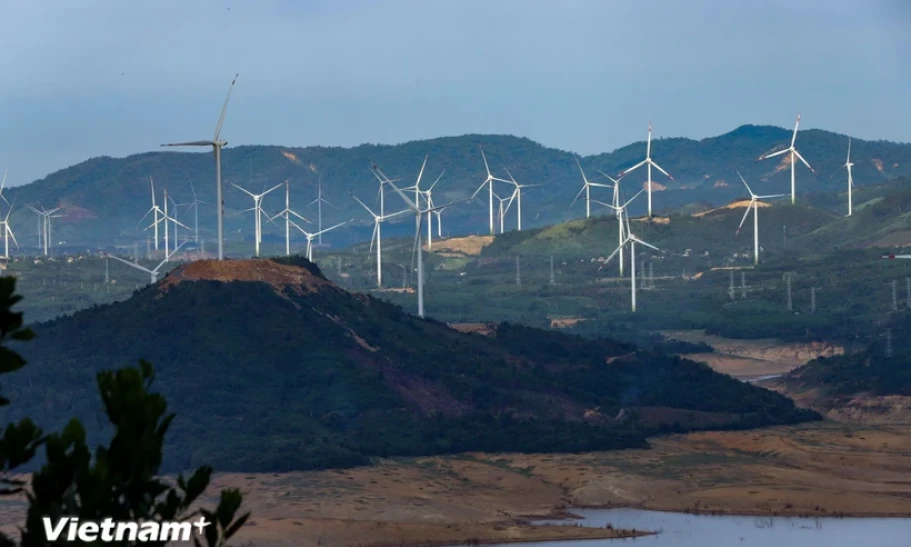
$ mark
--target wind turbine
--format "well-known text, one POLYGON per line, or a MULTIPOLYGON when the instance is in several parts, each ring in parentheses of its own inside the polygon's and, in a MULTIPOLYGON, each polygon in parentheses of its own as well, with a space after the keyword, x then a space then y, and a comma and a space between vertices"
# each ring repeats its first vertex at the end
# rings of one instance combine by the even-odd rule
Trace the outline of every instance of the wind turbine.
MULTIPOLYGON (((4 258, 8 260, 9 258, 9 238, 12 237, 17 249, 19 249, 19 245, 10 226, 9 219, 14 204, 10 203, 8 211, 2 222, 3 227, 4 249, 4 258)), ((15 203, 15 196, 12 202, 15 203)))
POLYGON ((199 235, 198 212, 198 204, 207 204, 207 202, 198 199, 194 186, 190 177, 186 176, 190 185, 193 198, 192 202, 180 204, 175 204, 175 206, 187 207, 188 212, 192 207, 194 214, 194 242, 199 246, 199 235))
POLYGON ((48 256, 49 250, 49 246, 53 246, 50 242, 51 226, 51 218, 61 218, 63 215, 53 215, 63 207, 58 207, 51 210, 45 210, 39 203, 40 210, 30 205, 29 209, 39 217, 39 233, 43 242, 43 252, 44 256, 48 256))
POLYGON ((382 289, 382 257, 381 234, 381 224, 388 219, 396 217, 410 211, 407 209, 389 215, 377 214, 370 209, 367 205, 354 195, 349 193, 362 207, 370 213, 374 220, 374 226, 369 253, 371 253, 373 248, 374 242, 376 243, 376 267, 377 287, 382 289))
POLYGON ((510 196, 506 198, 501 197, 495 193, 494 196, 499 201, 498 208, 498 216, 500 228, 500 234, 504 233, 505 219, 506 214, 516 196, 516 189, 510 196), (504 202, 507 205, 504 207, 504 202))
POLYGON ((338 208, 322 197, 321 188, 322 188, 321 179, 321 173, 318 179, 318 197, 307 205, 308 207, 314 204, 318 204, 318 222, 317 227, 319 236, 318 237, 318 244, 322 246, 321 234, 323 233, 322 228, 322 204, 325 203, 337 209, 338 208))
POLYGON ((307 259, 312 262, 312 239, 323 234, 350 222, 350 220, 342 222, 328 228, 312 233, 306 231, 293 221, 288 220, 288 222, 302 233, 304 234, 307 240, 307 245, 306 249, 307 259))
MULTIPOLYGON (((167 257, 163 260, 153 269, 146 268, 138 264, 138 262, 131 262, 116 256, 105 253, 106 257, 112 258, 136 269, 150 274, 150 284, 155 284, 158 280, 160 270, 168 261, 167 257)), ((180 247, 187 243, 187 239, 181 243, 174 249, 174 254, 178 251, 180 247)))
POLYGON ((510 179, 509 182, 515 186, 514 194, 517 204, 517 230, 521 232, 522 226, 521 192, 524 187, 525 188, 540 186, 540 184, 519 184, 514 178, 508 168, 504 167, 504 169, 507 173, 510 179))
POLYGON ((237 73, 232 81, 218 121, 215 129, 214 138, 210 141, 193 141, 160 145, 163 146, 212 146, 216 164, 217 222, 218 260, 224 260, 223 243, 224 245, 223 222, 224 205, 222 194, 221 157, 221 149, 228 144, 227 141, 220 140, 220 134, 225 116, 227 106, 239 73, 237 73))
POLYGON ((754 265, 759 265, 759 234, 758 211, 758 204, 760 200, 778 198, 787 196, 786 194, 768 195, 758 195, 754 194, 738 170, 738 175, 750 194, 751 198, 744 215, 735 235, 739 233, 752 207, 754 222, 754 265))
MULTIPOLYGON (((427 190, 422 191, 418 188, 418 193, 423 196, 428 208, 431 209, 434 207, 432 197, 432 190, 441 179, 447 170, 445 168, 427 190)), ((441 238, 441 228, 439 225, 440 219, 439 215, 441 210, 436 210, 427 212, 427 220, 428 224, 427 229, 427 233, 428 249, 431 249, 432 243, 432 214, 436 214, 438 222, 438 234, 441 238)))
POLYGON ((853 184, 852 168, 854 164, 850 161, 851 143, 851 138, 849 137, 847 154, 846 163, 839 168, 836 173, 842 169, 846 169, 848 177, 848 214, 845 216, 852 216, 853 204, 853 199, 852 194, 854 183, 853 184))
POLYGON ((290 227, 291 225, 290 214, 305 222, 310 223, 310 221, 294 211, 290 209, 290 183, 288 179, 284 183, 286 187, 285 209, 274 216, 275 217, 270 218, 270 222, 283 215, 285 219, 285 232, 286 252, 286 256, 290 256, 290 227))
MULTIPOLYGON (((388 183, 406 203, 409 209, 415 213, 415 249, 417 253, 417 266, 418 288, 417 294, 418 304, 418 316, 424 318, 423 291, 423 255, 421 231, 421 223, 424 216, 429 211, 442 209, 458 202, 451 202, 447 205, 436 207, 427 207, 422 209, 418 200, 412 200, 405 195, 405 193, 391 182, 388 183)), ((467 199, 459 201, 469 201, 467 199)))
POLYGON ((484 181, 472 195, 470 199, 474 199, 479 192, 483 189, 485 185, 488 186, 489 194, 489 223, 490 235, 495 235, 494 222, 494 192, 493 185, 494 181, 509 183, 509 181, 495 177, 491 173, 487 160, 482 148, 479 146, 487 175, 484 181))
POLYGON ((630 203, 646 190, 641 188, 640 191, 621 206, 619 203, 619 189, 615 186, 614 196, 611 205, 597 200, 592 201, 615 211, 618 221, 619 262, 619 273, 622 278, 624 274, 624 256, 623 245, 626 235, 626 226, 629 223, 624 224, 624 214, 628 217, 628 213, 627 209, 630 203))
POLYGON ((631 311, 636 312, 636 256, 635 245, 638 243, 660 252, 658 248, 642 240, 631 232, 629 222, 629 218, 627 214, 626 219, 626 236, 624 240, 612 254, 608 258, 605 262, 605 264, 609 263, 611 259, 621 251, 625 245, 630 244, 631 266, 631 311))
POLYGON ((647 166, 648 217, 652 219, 652 167, 658 170, 665 175, 671 180, 675 180, 672 176, 651 159, 651 145, 652 123, 649 122, 648 130, 647 147, 646 157, 643 161, 624 171, 618 176, 622 177, 642 166, 647 166))
MULTIPOLYGON (((592 187, 598 187, 611 188, 612 186, 607 184, 592 182, 588 180, 579 160, 578 157, 574 157, 582 175, 583 181, 583 187, 576 196, 572 202, 569 208, 571 210, 574 204, 582 194, 584 192, 585 193, 586 211, 586 218, 590 218, 591 210, 591 197, 590 193, 592 187)), ((616 183, 617 181, 609 177, 608 178, 616 183)))
POLYGON ((788 148, 761 156, 758 160, 762 160, 789 153, 790 155, 791 192, 791 203, 795 205, 796 201, 795 169, 796 159, 800 159, 815 175, 815 171, 810 165, 800 154, 795 147, 796 138, 800 121, 800 113, 798 113, 796 122, 792 137, 791 143, 788 148))
MULTIPOLYGON (((253 208, 245 210, 242 212, 254 211, 255 219, 254 225, 255 231, 255 256, 260 257, 260 246, 262 239, 262 214, 262 200, 264 196, 280 187, 285 183, 281 183, 259 194, 255 194, 247 190, 236 184, 232 183, 232 185, 252 197, 254 204, 253 208)), ((267 219, 273 220, 267 216, 267 219)))
POLYGON ((154 185, 153 177, 150 174, 150 183, 152 207, 144 214, 137 225, 137 227, 142 224, 143 220, 151 213, 153 214, 154 240, 154 247, 156 251, 159 250, 159 230, 158 226, 159 222, 159 214, 164 214, 158 205, 157 206, 154 185))

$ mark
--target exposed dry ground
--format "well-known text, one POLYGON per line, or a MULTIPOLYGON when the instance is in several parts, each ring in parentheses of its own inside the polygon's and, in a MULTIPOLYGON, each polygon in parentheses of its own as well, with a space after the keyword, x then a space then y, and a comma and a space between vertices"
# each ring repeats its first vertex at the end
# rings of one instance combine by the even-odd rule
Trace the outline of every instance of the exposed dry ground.
MULTIPOLYGON (((483 542, 608 536, 616 532, 602 529, 535 527, 522 523, 525 517, 544 516, 568 506, 629 506, 665 510, 682 510, 749 514, 860 515, 911 515, 911 426, 855 426, 828 422, 741 432, 709 432, 652 439, 653 449, 565 455, 486 454, 384 461, 373 467, 348 470, 267 474, 227 474, 216 476, 211 494, 226 486, 239 487, 246 493, 246 507, 253 512, 252 522, 243 529, 237 542, 274 547, 297 545, 444 545, 476 540, 483 542)), ((21 523, 21 512, 12 507, 0 511, 0 524, 21 523)))
POLYGON ((702 331, 688 330, 686 331, 662 331, 665 336, 691 342, 704 342, 716 349, 714 353, 686 354, 686 358, 704 362, 716 370, 741 379, 751 379, 771 375, 784 374, 805 363, 820 356, 842 355, 845 350, 841 345, 815 342, 807 343, 782 343, 772 339, 740 340, 723 338, 706 334, 702 331))
POLYGON ((483 248, 491 244, 494 238, 493 236, 468 236, 462 237, 439 240, 433 242, 432 252, 440 252, 461 253, 468 256, 475 256, 479 254, 483 248))

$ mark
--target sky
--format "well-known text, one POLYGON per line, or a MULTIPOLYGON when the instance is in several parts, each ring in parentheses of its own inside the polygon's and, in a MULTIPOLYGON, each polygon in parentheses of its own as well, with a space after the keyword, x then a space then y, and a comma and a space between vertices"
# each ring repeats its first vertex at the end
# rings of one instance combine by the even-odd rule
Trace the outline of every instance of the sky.
POLYGON ((608 151, 645 138, 648 121, 654 122, 654 136, 702 138, 720 135, 746 123, 792 127, 797 113, 802 112, 801 128, 822 128, 866 139, 911 140, 911 3, 905 0, 767 0, 760 2, 718 0, 273 0, 0 0, 0 169, 9 170, 9 185, 22 185, 89 158, 104 155, 119 157, 159 149, 159 143, 211 138, 232 76, 240 72, 221 136, 232 146, 250 144, 353 146, 364 143, 394 144, 413 140, 470 133, 512 134, 585 155, 608 151))

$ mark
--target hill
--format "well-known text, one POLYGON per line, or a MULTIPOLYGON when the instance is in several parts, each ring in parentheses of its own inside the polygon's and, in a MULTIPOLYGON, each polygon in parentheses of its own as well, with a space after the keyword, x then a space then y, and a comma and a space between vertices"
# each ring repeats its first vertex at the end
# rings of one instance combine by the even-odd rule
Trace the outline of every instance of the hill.
MULTIPOLYGON (((317 212, 304 206, 316 197, 317 171, 324 180, 324 196, 334 207, 325 207, 326 223, 356 218, 351 227, 326 238, 336 246, 368 237, 372 226, 362 209, 346 195, 348 191, 372 202, 377 182, 368 171, 369 161, 377 162, 388 175, 411 185, 425 154, 429 154, 428 184, 445 168, 446 174, 435 189, 434 200, 438 204, 470 196, 485 177, 478 147, 483 145, 496 175, 503 176, 505 164, 522 184, 547 184, 523 192, 524 226, 542 226, 581 216, 585 204, 577 203, 573 211, 567 210, 582 181, 571 152, 547 148, 526 138, 501 135, 466 135, 389 145, 364 144, 355 148, 254 146, 227 148, 223 154, 224 179, 257 190, 289 179, 292 183, 292 206, 310 218, 317 212)), ((122 158, 96 157, 7 192, 20 203, 61 204, 66 215, 57 221, 53 232, 68 243, 110 243, 112 239, 127 246, 148 235, 136 228, 139 219, 150 206, 149 183, 150 176, 180 204, 192 201, 188 178, 194 180, 201 200, 215 203, 214 168, 211 153, 151 152, 122 158)), ((787 164, 775 160, 755 161, 762 154, 784 145, 790 137, 790 129, 745 125, 721 136, 698 140, 679 138, 656 139, 653 144, 654 158, 676 178, 673 182, 658 174, 656 180, 665 188, 654 199, 656 209, 677 210, 696 201, 718 206, 744 194, 735 172, 739 169, 758 191, 786 191, 789 179, 787 164)), ((802 193, 842 189, 841 179, 828 176, 842 164, 848 137, 820 130, 806 130, 799 135, 800 150, 820 175, 800 167, 798 190, 802 193)), ((860 187, 911 173, 911 144, 854 140, 855 180, 860 187)), ((487 205, 482 199, 445 210, 443 233, 461 234, 487 231, 487 205)), ((249 197, 226 182, 225 195, 227 234, 231 241, 249 240, 252 232, 249 197)), ((590 179, 599 178, 596 168, 613 175, 641 160, 646 144, 640 141, 611 152, 581 159, 590 179)), ((21 240, 34 241, 34 217, 21 206, 11 217, 21 240)), ((205 237, 214 233, 214 207, 202 205, 199 218, 205 237)), ((644 182, 645 173, 636 173, 625 180, 624 189, 629 196, 644 182)), ((412 224, 401 220, 388 225, 387 235, 410 233, 412 224)), ((264 199, 266 209, 275 212, 283 207, 279 192, 264 199)), ((266 224, 266 239, 277 237, 280 228, 266 224)), ((631 211, 641 213, 645 204, 637 202, 631 211)), ((506 224, 515 224, 515 209, 506 224)))
POLYGON ((10 376, 11 407, 49 428, 59 427, 62 417, 79 416, 99 433, 98 402, 92 395, 93 373, 147 358, 157 366, 159 387, 182 418, 171 427, 168 469, 183 469, 204 460, 225 470, 270 471, 358 465, 376 456, 419 455, 472 451, 566 452, 647 446, 646 434, 708 428, 741 428, 814 419, 816 414, 796 409, 789 399, 711 371, 707 366, 606 339, 594 340, 507 324, 498 324, 492 337, 458 332, 441 323, 417 319, 393 305, 366 296, 347 293, 325 279, 316 266, 302 259, 223 262, 199 261, 175 268, 166 278, 124 302, 95 307, 33 327, 40 341, 19 347, 31 365, 10 376))

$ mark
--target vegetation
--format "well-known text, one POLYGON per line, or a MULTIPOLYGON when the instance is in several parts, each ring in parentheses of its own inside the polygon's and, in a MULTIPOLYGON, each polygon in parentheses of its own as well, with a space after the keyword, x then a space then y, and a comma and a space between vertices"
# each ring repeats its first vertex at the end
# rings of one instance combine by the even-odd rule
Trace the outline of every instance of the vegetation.
POLYGON ((859 394, 911 396, 911 346, 908 342, 908 335, 911 331, 911 315, 905 313, 889 324, 892 334, 892 355, 887 352, 888 339, 884 332, 860 352, 843 355, 816 359, 795 370, 786 378, 786 382, 795 387, 802 388, 818 388, 833 396, 849 396, 859 394))
MULTIPOLYGON (((86 397, 92 373, 143 354, 158 364, 162 390, 185 420, 173 423, 165 469, 185 469, 205 460, 227 470, 270 471, 358 465, 375 456, 422 455, 468 451, 577 451, 646 446, 645 436, 658 432, 708 428, 734 428, 815 419, 815 414, 797 409, 784 397, 715 373, 704 365, 607 339, 596 340, 509 324, 497 326, 493 337, 457 332, 434 320, 420 321, 394 305, 367 296, 353 295, 325 283, 317 267, 297 257, 285 261, 311 270, 303 286, 245 282, 187 281, 146 288, 125 302, 100 306, 35 326, 45 343, 21 349, 36 364, 10 384, 23 412, 30 412, 42 425, 57 426, 64 411, 84 417, 89 425, 94 412, 86 397), (646 409, 665 408, 653 417, 646 409)), ((258 261, 228 261, 236 267, 257 267, 258 261)), ((87 430, 90 437, 104 433, 101 422, 87 430)))
MULTIPOLYGON (((98 373, 97 382, 107 417, 114 431, 110 444, 98 447, 93 457, 86 441, 85 426, 77 419, 70 419, 60 433, 44 434, 29 417, 7 424, 0 441, 0 495, 17 494, 25 489, 26 481, 5 475, 27 465, 41 448, 45 449, 44 463, 32 476, 27 492, 29 506, 21 538, 22 547, 50 545, 43 522, 46 517, 55 522, 63 516, 91 520, 169 521, 189 519, 193 514, 201 514, 212 524, 205 529, 207 546, 224 545, 248 519, 249 513, 236 517, 243 498, 238 489, 223 490, 216 510, 200 509, 191 514, 191 508, 209 485, 212 467, 201 466, 187 479, 178 475, 175 488, 159 477, 164 438, 175 415, 168 413, 164 397, 150 392, 153 375, 152 365, 142 360, 139 367, 98 373)), ((22 298, 15 294, 15 278, 1 277, 0 282, 0 343, 31 340, 33 332, 22 326, 22 314, 11 309, 22 298)), ((0 375, 12 373, 22 368, 27 362, 16 352, 0 344, 0 375)), ((14 539, 0 533, 0 546, 11 547, 18 544, 14 539)), ((9 405, 9 399, 0 397, 0 406, 9 405)), ((200 538, 194 538, 195 546, 201 547, 200 538)))

